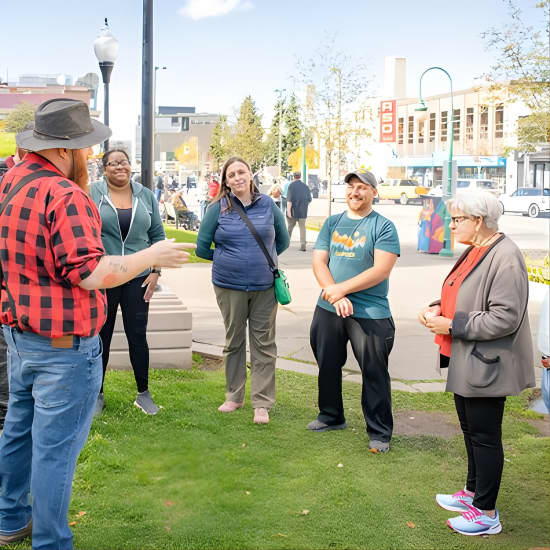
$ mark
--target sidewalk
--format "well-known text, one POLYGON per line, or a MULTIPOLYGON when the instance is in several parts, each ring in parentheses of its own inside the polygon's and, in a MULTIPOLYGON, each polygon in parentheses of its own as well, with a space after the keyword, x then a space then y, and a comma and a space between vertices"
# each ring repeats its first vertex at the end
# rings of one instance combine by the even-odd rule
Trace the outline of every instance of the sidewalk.
MULTIPOLYGON (((422 307, 438 297, 442 282, 456 259, 418 253, 415 244, 409 240, 402 241, 402 253, 391 275, 389 300, 396 327, 395 345, 390 356, 389 369, 393 388, 404 391, 419 392, 444 391, 446 372, 438 372, 438 358, 432 335, 417 322, 418 312, 422 307)), ((319 294, 319 290, 311 269, 311 250, 319 232, 307 230, 307 252, 300 252, 297 227, 293 233, 290 247, 278 260, 287 275, 291 287, 292 301, 288 306, 280 306, 277 318, 278 368, 317 375, 317 367, 309 342, 309 330, 312 317, 319 294)), ((164 270, 161 282, 171 288, 175 293, 193 313, 193 351, 221 358, 225 339, 224 325, 216 301, 211 281, 211 264, 189 264, 178 270, 164 270)), ((531 293, 529 312, 532 330, 535 336, 542 294, 536 287, 531 293)), ((361 373, 349 346, 348 357, 343 374, 347 380, 360 382, 361 373)))

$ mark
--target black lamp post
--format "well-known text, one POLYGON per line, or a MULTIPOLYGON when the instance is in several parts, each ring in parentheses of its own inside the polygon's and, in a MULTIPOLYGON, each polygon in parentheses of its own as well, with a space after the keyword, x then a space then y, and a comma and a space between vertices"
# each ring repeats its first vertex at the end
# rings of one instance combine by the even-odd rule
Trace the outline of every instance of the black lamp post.
MULTIPOLYGON (((94 51, 99 63, 104 85, 104 124, 109 126, 109 86, 110 78, 118 53, 119 45, 117 40, 112 34, 108 25, 107 17, 104 25, 101 29, 100 33, 94 44, 94 51)), ((109 149, 109 141, 107 138, 103 145, 103 150, 106 151, 109 149)))

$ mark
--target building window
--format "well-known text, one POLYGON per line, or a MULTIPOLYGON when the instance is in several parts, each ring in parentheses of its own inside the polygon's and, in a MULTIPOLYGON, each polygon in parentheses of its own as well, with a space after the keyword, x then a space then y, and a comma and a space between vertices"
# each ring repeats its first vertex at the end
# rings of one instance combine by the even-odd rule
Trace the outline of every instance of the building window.
POLYGON ((472 140, 473 138, 473 134, 474 114, 474 110, 472 107, 468 107, 470 108, 467 108, 466 118, 466 122, 465 135, 466 140, 472 140))
POLYGON ((171 125, 172 127, 176 127, 179 126, 180 122, 180 121, 179 117, 171 117, 171 125))
POLYGON ((503 112, 503 104, 498 104, 495 109, 495 138, 503 138, 503 119, 504 121, 503 112))
POLYGON ((440 128, 440 141, 442 142, 446 142, 447 140, 447 111, 442 111, 441 113, 440 128))
POLYGON ((408 119, 408 144, 412 144, 414 140, 414 116, 409 116, 408 119))
POLYGON ((435 141, 436 131, 436 113, 430 113, 429 124, 429 131, 430 131, 429 135, 429 139, 430 143, 435 141))
POLYGON ((418 142, 419 144, 423 144, 424 142, 424 134, 425 122, 423 121, 419 121, 418 126, 418 142))
POLYGON ((189 117, 182 117, 181 126, 181 131, 189 131, 189 117))
POLYGON ((460 109, 454 109, 453 112, 454 113, 453 118, 453 140, 455 141, 459 141, 460 135, 460 109))
POLYGON ((485 105, 480 105, 479 124, 479 135, 480 139, 488 139, 488 107, 485 105))
POLYGON ((399 118, 398 121, 398 144, 403 144, 404 123, 404 118, 399 118))

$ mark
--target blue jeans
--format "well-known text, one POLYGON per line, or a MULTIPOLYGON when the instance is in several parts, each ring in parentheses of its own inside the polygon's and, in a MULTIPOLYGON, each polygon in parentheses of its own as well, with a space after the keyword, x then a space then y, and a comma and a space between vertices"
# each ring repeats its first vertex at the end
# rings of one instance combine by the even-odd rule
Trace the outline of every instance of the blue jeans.
POLYGON ((30 332, 22 333, 4 325, 4 333, 8 347, 9 398, 8 409, 3 432, 0 438, 0 532, 8 534, 27 526, 32 516, 33 524, 32 549, 37 550, 73 550, 72 535, 67 518, 75 466, 79 454, 87 439, 102 378, 101 344, 98 336, 87 338, 74 337, 73 348, 53 348, 49 339, 30 332))
POLYGON ((548 413, 550 413, 550 369, 543 368, 542 376, 541 389, 543 401, 547 409, 548 413))

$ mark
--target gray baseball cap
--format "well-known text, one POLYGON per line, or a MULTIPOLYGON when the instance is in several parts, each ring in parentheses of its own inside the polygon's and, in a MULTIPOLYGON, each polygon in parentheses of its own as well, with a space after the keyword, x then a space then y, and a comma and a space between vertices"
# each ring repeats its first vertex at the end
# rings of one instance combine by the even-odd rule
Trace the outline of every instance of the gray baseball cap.
POLYGON ((344 180, 347 184, 352 177, 356 177, 364 183, 370 185, 375 188, 377 187, 377 181, 375 176, 369 171, 364 170, 360 171, 351 172, 346 175, 344 180))

